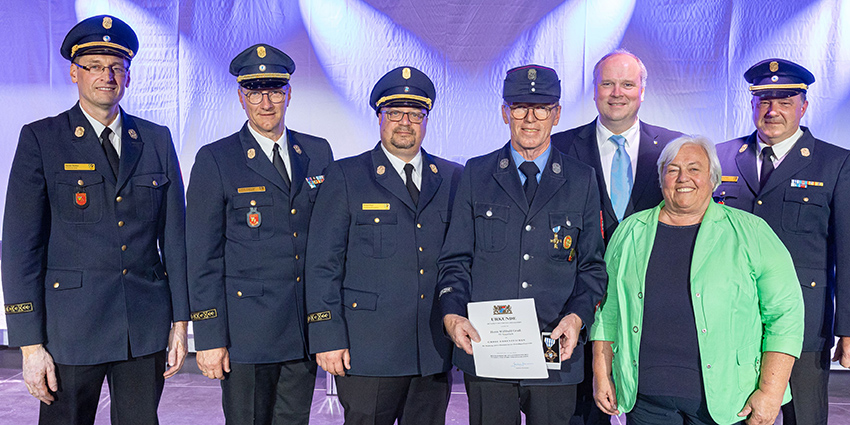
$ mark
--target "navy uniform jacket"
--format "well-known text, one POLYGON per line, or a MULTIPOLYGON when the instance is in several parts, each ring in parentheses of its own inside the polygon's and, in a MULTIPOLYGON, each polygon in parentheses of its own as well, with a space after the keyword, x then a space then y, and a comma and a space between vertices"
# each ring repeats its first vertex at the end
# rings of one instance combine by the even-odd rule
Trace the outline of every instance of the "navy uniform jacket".
POLYGON ((352 368, 345 373, 363 376, 390 376, 429 375, 447 371, 450 367, 451 343, 442 332, 442 319, 434 304, 437 275, 436 262, 450 218, 452 202, 462 170, 460 165, 429 155, 422 149, 423 168, 418 208, 414 206, 403 180, 392 166, 379 144, 376 148, 360 155, 335 162, 330 167, 316 206, 321 213, 313 216, 307 254, 307 295, 310 353, 349 348, 352 368))
POLYGON ((231 361, 238 363, 273 363, 305 358, 307 354, 304 301, 304 265, 309 221, 323 172, 333 158, 327 140, 288 130, 287 135, 291 172, 291 187, 287 188, 283 179, 254 138, 246 123, 239 132, 201 148, 196 157, 187 193, 187 248, 189 285, 196 350, 228 347, 231 361))
POLYGON ((801 127, 804 133, 780 164, 772 173, 760 195, 756 159, 758 149, 756 133, 716 145, 724 177, 714 194, 715 200, 758 215, 770 225, 791 253, 802 289, 805 306, 805 329, 803 351, 821 351, 833 346, 833 309, 834 313, 834 335, 850 336, 850 237, 850 151, 814 138, 807 128, 801 127))
POLYGON ((123 129, 119 173, 116 181, 96 133, 77 104, 67 112, 23 126, 12 166, 7 194, 3 231, 2 276, 10 345, 17 346, 43 343, 58 364, 91 365, 128 359, 128 352, 137 357, 166 350, 171 322, 189 320, 186 280, 183 183, 177 158, 168 129, 121 112, 123 129))
MULTIPOLYGON (((575 312, 588 330, 592 324, 595 307, 603 298, 607 284, 600 224, 599 195, 594 174, 591 168, 553 148, 531 205, 527 201, 508 145, 488 155, 468 160, 453 208, 453 219, 440 256, 439 303, 443 314, 467 315, 467 303, 490 300, 534 298, 541 332, 552 331, 564 316, 575 312), (556 232, 559 242, 554 243, 556 232)), ((570 359, 562 362, 561 372, 549 370, 550 379, 521 381, 525 384, 575 384, 583 380, 583 350, 578 346, 570 359)), ((457 347, 454 351, 454 364, 467 373, 475 374, 473 358, 457 347)))
MULTIPOLYGON (((657 161, 663 148, 672 140, 682 135, 682 133, 647 124, 641 121, 639 125, 640 133, 640 143, 637 164, 632 192, 625 211, 624 218, 636 212, 652 208, 658 205, 663 199, 660 187, 657 165, 657 161)), ((569 156, 576 158, 595 169, 599 191, 602 202, 604 237, 606 245, 619 223, 613 208, 604 178, 596 132, 597 119, 588 124, 551 135, 551 144, 569 156)))

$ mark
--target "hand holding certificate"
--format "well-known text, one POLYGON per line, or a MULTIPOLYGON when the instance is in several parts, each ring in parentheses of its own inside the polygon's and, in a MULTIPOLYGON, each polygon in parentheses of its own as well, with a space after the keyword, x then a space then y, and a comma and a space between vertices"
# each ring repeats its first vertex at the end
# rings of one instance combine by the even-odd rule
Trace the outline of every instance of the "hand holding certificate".
POLYGON ((533 299, 514 299, 469 303, 467 307, 469 320, 478 332, 481 342, 472 342, 476 373, 480 377, 511 379, 544 379, 548 377, 548 373, 541 342, 541 336, 537 320, 536 308, 533 299))

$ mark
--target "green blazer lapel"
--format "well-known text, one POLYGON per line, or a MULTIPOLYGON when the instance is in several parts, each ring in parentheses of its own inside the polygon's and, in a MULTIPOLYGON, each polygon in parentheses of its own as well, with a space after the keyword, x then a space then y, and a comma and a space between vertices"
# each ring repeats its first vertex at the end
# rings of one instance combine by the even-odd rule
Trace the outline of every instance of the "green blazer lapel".
POLYGON ((723 208, 711 201, 708 207, 701 224, 698 232, 692 257, 690 276, 693 283, 695 281, 692 276, 702 273, 702 268, 706 265, 706 261, 714 250, 718 242, 724 238, 724 227, 715 224, 725 219, 726 215, 723 208))

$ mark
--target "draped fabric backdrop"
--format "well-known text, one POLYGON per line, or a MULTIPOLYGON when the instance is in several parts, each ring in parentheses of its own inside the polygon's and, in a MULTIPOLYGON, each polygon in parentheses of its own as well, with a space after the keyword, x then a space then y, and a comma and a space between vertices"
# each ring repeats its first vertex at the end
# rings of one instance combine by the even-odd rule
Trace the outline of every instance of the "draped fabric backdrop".
MULTIPOLYGON (((850 0, 563 0, 105 0, 4 0, 0 5, 0 25, 6 32, 0 50, 5 66, 0 82, 0 194, 4 200, 6 184, 21 125, 60 113, 74 104, 78 93, 69 76, 69 64, 58 52, 66 32, 77 22, 89 16, 106 13, 122 18, 136 30, 141 46, 131 68, 131 85, 121 105, 128 112, 170 127, 186 180, 199 147, 237 131, 246 119, 237 98, 237 84, 228 71, 229 62, 239 52, 255 43, 269 43, 290 54, 298 67, 292 78, 292 100, 286 115, 287 127, 328 138, 338 159, 371 149, 379 139, 376 115, 367 103, 372 86, 388 69, 409 64, 426 72, 436 83, 437 97, 423 146, 427 151, 460 162, 496 149, 506 142, 510 134, 499 113, 502 80, 507 69, 532 62, 555 68, 562 80, 561 119, 556 132, 590 122, 597 114, 593 103, 592 68, 599 57, 620 46, 640 56, 650 72, 640 119, 687 133, 703 134, 719 142, 754 131, 744 70, 758 61, 772 57, 788 58, 810 69, 818 79, 809 90, 809 108, 802 122, 819 138, 850 148, 840 129, 850 117, 850 0)), ((0 334, 6 323, 0 318, 0 334)))

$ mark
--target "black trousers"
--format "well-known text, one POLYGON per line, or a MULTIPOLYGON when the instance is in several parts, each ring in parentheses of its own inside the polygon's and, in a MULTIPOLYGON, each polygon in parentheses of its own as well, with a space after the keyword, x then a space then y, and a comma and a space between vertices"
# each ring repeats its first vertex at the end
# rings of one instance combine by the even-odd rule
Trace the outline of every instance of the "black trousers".
POLYGON ((802 352, 800 358, 795 362, 790 379, 790 385, 792 396, 792 400, 782 407, 783 425, 827 425, 828 411, 828 385, 830 366, 830 350, 814 352, 802 352))
POLYGON ((243 364, 231 363, 231 371, 221 383, 222 391, 222 405, 227 425, 273 425, 308 424, 315 384, 317 369, 317 364, 311 360, 304 359, 279 363, 265 364, 243 364))
POLYGON ((520 411, 526 415, 527 425, 556 424, 567 424, 574 413, 576 396, 576 385, 538 386, 523 386, 516 382, 481 378, 468 374, 464 374, 465 385, 469 402, 469 424, 474 425, 484 424, 491 425, 519 425, 521 421, 520 411))
MULTIPOLYGON (((638 393, 634 409, 626 414, 629 425, 717 425, 709 413, 705 397, 700 400, 668 396, 649 396, 638 393)), ((744 421, 736 423, 742 425, 744 421)))
POLYGON ((444 425, 450 390, 448 372, 434 375, 393 377, 337 376, 336 381, 339 399, 344 409, 345 425, 392 425, 397 419, 399 425, 444 425))
POLYGON ((110 396, 110 416, 112 425, 158 425, 157 408, 163 391, 166 360, 166 351, 123 361, 94 365, 79 366, 55 364, 59 389, 54 395, 55 401, 49 405, 40 402, 39 424, 90 425, 94 423, 103 382, 105 377, 108 383, 110 396))
POLYGON ((596 404, 593 396, 592 345, 589 341, 584 347, 584 380, 576 386, 577 391, 575 412, 569 423, 571 425, 610 425, 610 416, 602 412, 596 404))

